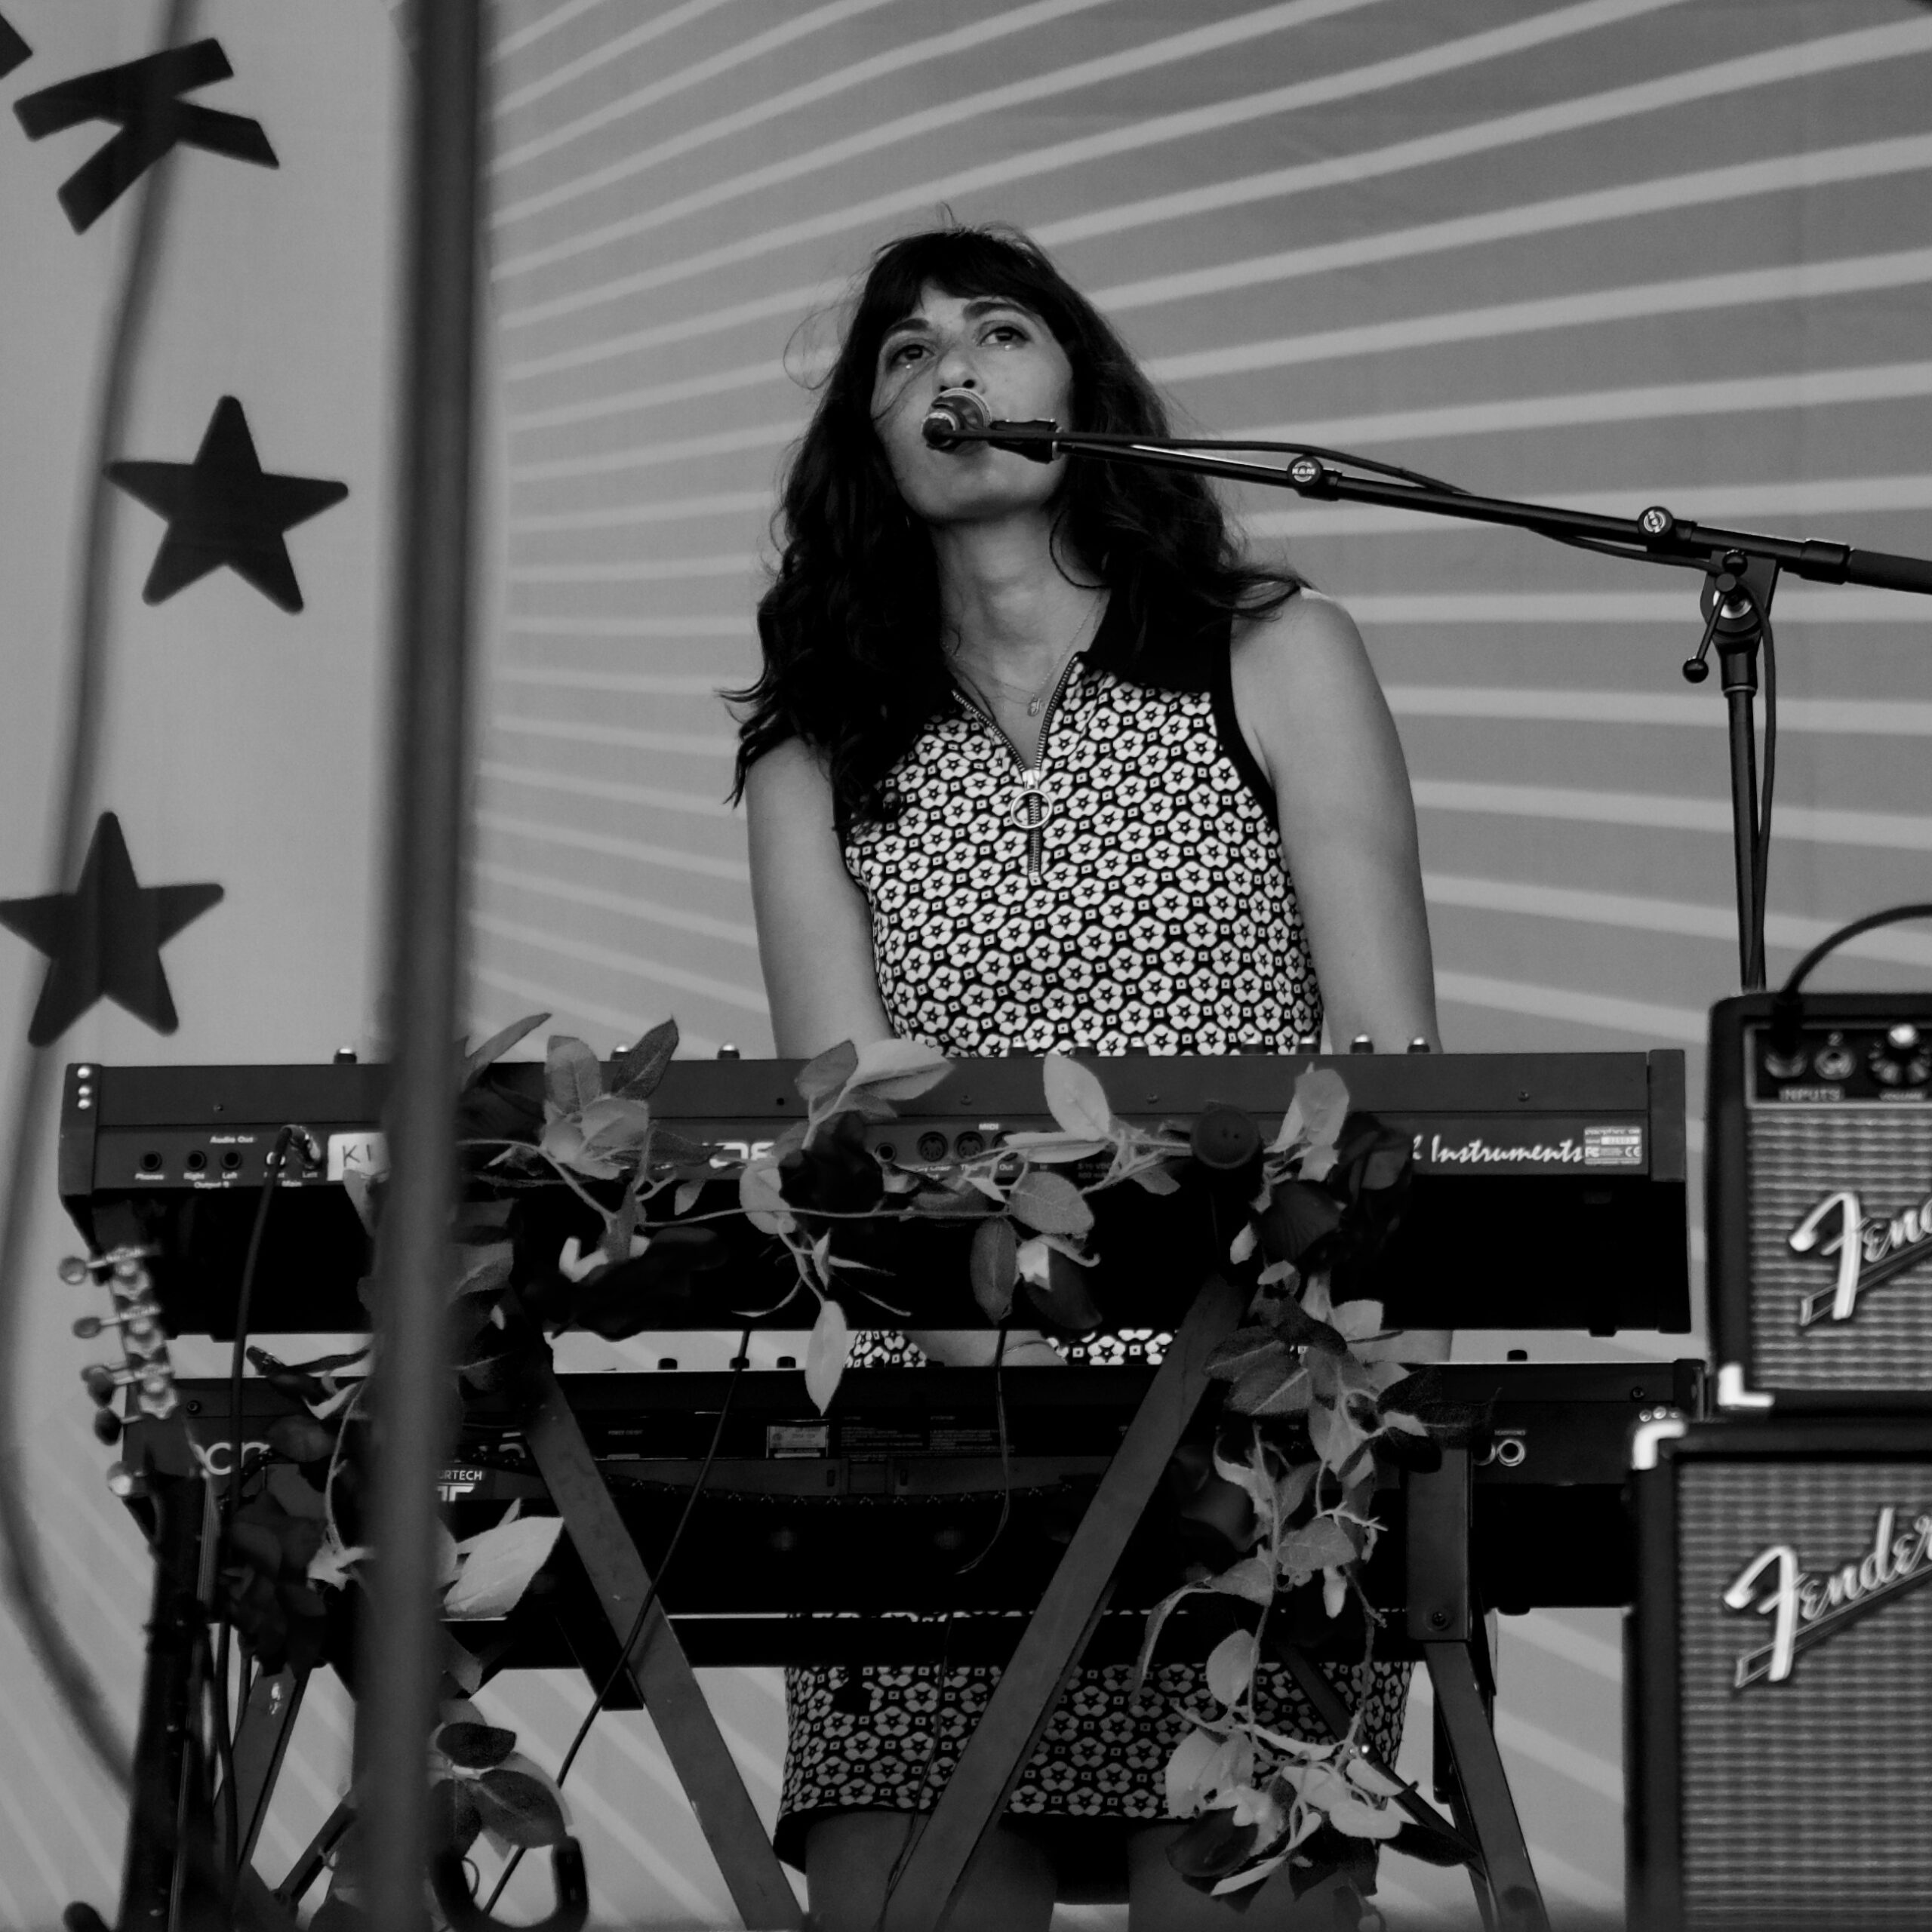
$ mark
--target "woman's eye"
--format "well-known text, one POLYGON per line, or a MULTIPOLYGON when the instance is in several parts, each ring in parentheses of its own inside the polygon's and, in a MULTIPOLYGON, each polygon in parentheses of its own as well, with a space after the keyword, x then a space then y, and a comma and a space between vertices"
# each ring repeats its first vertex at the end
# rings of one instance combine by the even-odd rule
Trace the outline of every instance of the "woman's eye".
POLYGON ((924 345, 916 341, 906 341, 894 346, 888 350, 886 358, 888 368, 903 367, 923 352, 924 345))

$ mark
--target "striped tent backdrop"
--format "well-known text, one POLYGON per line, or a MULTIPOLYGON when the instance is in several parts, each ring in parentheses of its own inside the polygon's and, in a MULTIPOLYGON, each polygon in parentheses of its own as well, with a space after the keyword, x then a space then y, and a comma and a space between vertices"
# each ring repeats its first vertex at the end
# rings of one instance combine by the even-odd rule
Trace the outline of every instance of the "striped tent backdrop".
MULTIPOLYGON (((1932 11, 1901 0, 967 0, 577 4, 513 8, 499 46, 494 288, 504 439, 505 604, 491 667, 478 811, 475 977, 480 1023, 543 1006, 601 1044, 674 1012, 692 1050, 770 1051, 737 817, 725 805, 732 725, 715 693, 751 675, 776 473, 811 410, 853 278, 882 240, 950 217, 1023 226, 1098 300, 1192 426, 1352 448, 1483 491, 1628 514, 1658 501, 1683 515, 1913 552, 1932 549, 1932 11)), ((1280 549, 1358 617, 1397 716, 1415 783, 1446 1041, 1453 1049, 1688 1049, 1696 1105, 1706 1008, 1737 984, 1724 700, 1680 676, 1701 629, 1695 576, 1604 561, 1521 535, 1244 490, 1233 501, 1256 545, 1280 549)), ((1774 974, 1836 922, 1921 890, 1932 823, 1924 779, 1932 610, 1909 597, 1786 583, 1775 601, 1782 735, 1767 946, 1774 974)), ((1608 1916, 1621 1903, 1618 1660, 1614 1614, 1576 1611, 1505 1623, 1500 1732, 1540 1871, 1559 1912, 1608 1916)), ((1834 969, 1854 984, 1914 984, 1932 964, 1932 934, 1874 934, 1834 969)), ((1395 1862, 1386 1902, 1409 1921, 1470 1920, 1459 1879, 1395 1862)), ((1536 1338, 1537 1356, 1689 1352, 1701 1338, 1536 1338)))
MULTIPOLYGON (((1632 514, 1651 502, 1710 521, 1932 552, 1931 7, 1899 0, 496 0, 490 340, 492 531, 474 837, 473 1031, 542 1008, 603 1050, 675 1014, 691 1053, 770 1051, 720 691, 750 677, 777 473, 810 411, 853 278, 889 236, 953 217, 1027 229, 1106 309, 1192 426, 1349 447, 1485 491, 1632 514)), ((1604 560, 1513 534, 1247 491, 1230 499, 1255 545, 1281 552, 1358 619, 1398 718, 1416 787, 1446 1041, 1459 1050, 1686 1048, 1698 1106, 1705 1011, 1736 984, 1723 699, 1678 673, 1700 630, 1694 577, 1604 560)), ((1932 609, 1904 596, 1786 583, 1775 601, 1782 737, 1768 939, 1774 976, 1832 925, 1883 903, 1925 896, 1932 609)), ((1564 1923, 1613 1923, 1622 1906, 1620 1661, 1614 1614, 1566 1611, 1503 1620, 1498 1730, 1540 1875, 1564 1923)), ((122 1825, 9 1629, 0 1636, 0 1932, 51 1927, 68 1897, 109 1898, 122 1825)), ((728 1926, 728 1900, 645 1716, 603 1720, 568 1785, 601 1926, 728 1926)), ((144 1574, 140 1546, 97 1482, 82 1404, 48 1396, 29 1471, 63 1611, 131 1715, 144 1574)), ((183 1032, 165 1046, 112 1015, 76 1031, 74 1052, 109 1060, 320 1057, 315 1023, 368 1041, 374 992, 337 970, 318 1023, 268 989, 198 1023, 185 962, 221 956, 180 941, 183 1032)), ((352 1712, 320 1686, 299 1727, 262 1863, 290 1857, 340 1791, 352 1712)), ((776 1672, 706 1672, 725 1732, 767 1816, 775 1808, 783 1728, 776 1672)), ((485 1705, 554 1764, 588 1700, 580 1680, 537 1673, 492 1686, 485 1705)), ((1460 1875, 1390 1860, 1382 1900, 1395 1925, 1475 1926, 1460 1875)), ((1912 985, 1932 963, 1932 934, 1874 933, 1832 967, 1841 984, 1912 985)), ((223 817, 220 876, 242 918, 255 860, 301 821, 223 817)), ((289 688, 232 680, 232 736, 265 745, 287 733, 289 688)), ((1691 1352, 1701 1337, 1526 1338, 1539 1358, 1691 1352)), ((211 3, 211 29, 266 63, 278 29, 256 10, 211 3)), ((327 469, 377 501, 380 436, 327 469)), ((394 78, 371 56, 366 84, 343 128, 381 118, 394 78)), ((31 41, 81 10, 0 0, 31 41)), ((171 297, 178 333, 220 278, 201 266, 171 297)), ((166 820, 189 868, 207 851, 200 809, 166 820)), ((69 1389, 75 1349, 38 1336, 35 1362, 69 1389)), ((373 734, 370 677, 328 728, 373 734)), ((1417 1690, 1404 1767, 1425 1769, 1429 1704, 1417 1690)), ((360 904, 330 943, 373 958, 360 904)), ((1079 1907, 1057 1924, 1119 1927, 1117 1908, 1079 1907)), ((323 101, 302 91, 316 155, 328 152, 323 101)), ((381 343, 366 327, 343 350, 373 365, 381 343)), ((540 1872, 509 1903, 542 1909, 540 1872)))

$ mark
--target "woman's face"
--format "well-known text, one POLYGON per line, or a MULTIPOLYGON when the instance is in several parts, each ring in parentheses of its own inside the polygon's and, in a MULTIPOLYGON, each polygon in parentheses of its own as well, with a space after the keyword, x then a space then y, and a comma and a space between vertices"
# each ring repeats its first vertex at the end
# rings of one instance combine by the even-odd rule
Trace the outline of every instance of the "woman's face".
POLYGON ((945 452, 928 447, 920 431, 934 398, 943 389, 965 387, 980 394, 993 419, 1068 421, 1072 384, 1072 363, 1051 329, 1032 312, 1007 297, 949 296, 928 284, 914 311, 887 331, 879 348, 872 401, 872 420, 900 494, 914 515, 933 524, 983 521, 1045 508, 1059 486, 1066 459, 1044 464, 983 444, 966 443, 945 452))

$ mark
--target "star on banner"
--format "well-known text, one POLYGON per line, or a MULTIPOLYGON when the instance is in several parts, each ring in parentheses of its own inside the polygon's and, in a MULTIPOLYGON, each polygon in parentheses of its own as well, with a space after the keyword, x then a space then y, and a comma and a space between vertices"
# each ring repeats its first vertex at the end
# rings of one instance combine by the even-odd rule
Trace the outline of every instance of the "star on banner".
POLYGON ((143 888, 136 879, 124 835, 115 814, 105 812, 98 819, 77 886, 72 892, 0 902, 0 925, 24 939, 50 959, 47 976, 29 1029, 29 1042, 36 1048, 50 1044, 105 995, 162 1034, 174 1032, 179 1023, 159 956, 160 948, 224 897, 223 887, 211 883, 143 888))
POLYGON ((0 78, 3 78, 31 57, 32 50, 29 45, 3 17, 0 17, 0 78))
POLYGON ((118 124, 118 131, 58 190, 60 202, 76 233, 91 226, 146 171, 179 143, 273 168, 279 164, 260 125, 253 119, 185 102, 181 94, 232 77, 233 70, 217 41, 207 39, 67 80, 24 97, 15 104, 16 117, 32 141, 94 120, 118 124))
POLYGON ((286 611, 300 611, 304 604, 283 537, 285 531, 346 498, 349 491, 343 482, 266 472, 261 467, 241 403, 233 396, 220 400, 192 463, 121 460, 106 466, 110 479, 167 520, 168 526, 143 591, 145 601, 155 605, 225 565, 286 611))

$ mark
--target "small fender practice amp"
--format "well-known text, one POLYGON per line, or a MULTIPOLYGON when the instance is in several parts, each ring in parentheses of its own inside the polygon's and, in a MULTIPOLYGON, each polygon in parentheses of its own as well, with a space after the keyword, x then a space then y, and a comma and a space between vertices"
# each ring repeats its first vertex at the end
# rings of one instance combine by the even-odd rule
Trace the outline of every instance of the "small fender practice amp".
POLYGON ((1720 1410, 1932 1409, 1932 995, 1810 994, 1781 1017, 1772 995, 1750 995, 1722 1001, 1713 1010, 1709 1077, 1708 1232, 1712 1336, 1720 1410))
POLYGON ((1899 1416, 1652 1422, 1638 1426, 1633 1453, 1640 1577, 1638 1604, 1626 1626, 1629 1925, 1645 1932, 1902 1932, 1932 1924, 1932 1735, 1923 1693, 1932 1680, 1932 1418, 1899 1416))

